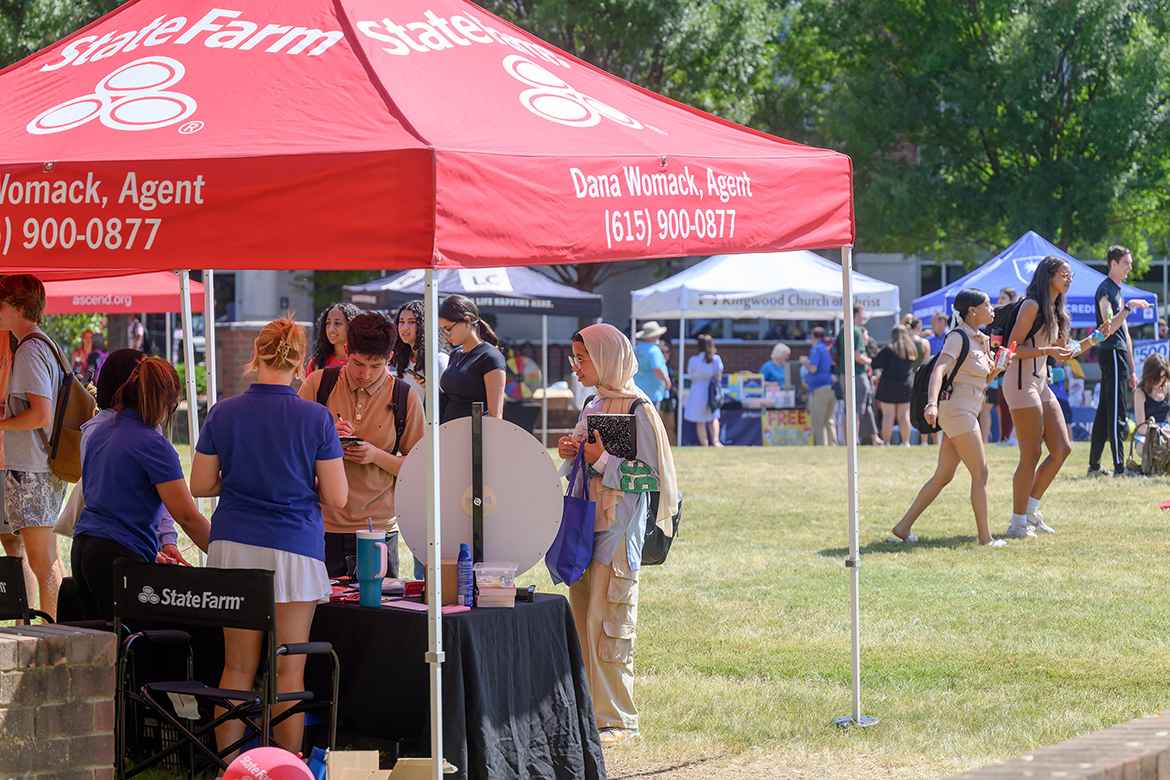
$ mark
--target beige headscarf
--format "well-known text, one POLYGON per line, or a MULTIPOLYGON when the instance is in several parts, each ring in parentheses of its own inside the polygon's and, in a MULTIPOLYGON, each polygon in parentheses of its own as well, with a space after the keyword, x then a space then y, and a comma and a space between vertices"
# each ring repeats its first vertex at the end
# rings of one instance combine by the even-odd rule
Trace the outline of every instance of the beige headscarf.
MULTIPOLYGON (((579 333, 599 378, 596 390, 598 395, 606 400, 602 410, 606 413, 627 413, 630 399, 641 398, 654 429, 658 450, 658 475, 661 498, 656 521, 659 528, 669 537, 673 532, 672 516, 677 512, 678 498, 675 469, 670 444, 663 424, 651 401, 634 383, 633 378, 637 370, 637 361, 630 343, 624 334, 610 324, 595 324, 585 328, 579 333)), ((614 522, 612 508, 623 499, 624 492, 591 484, 591 491, 597 498, 606 527, 614 522)))

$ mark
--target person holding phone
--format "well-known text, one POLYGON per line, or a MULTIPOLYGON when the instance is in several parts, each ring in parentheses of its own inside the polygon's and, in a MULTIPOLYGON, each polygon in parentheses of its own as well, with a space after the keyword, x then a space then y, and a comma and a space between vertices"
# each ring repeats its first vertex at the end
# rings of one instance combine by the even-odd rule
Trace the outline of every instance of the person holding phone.
MULTIPOLYGON (((394 502, 394 492, 397 476, 407 453, 422 439, 425 430, 421 397, 411 389, 405 393, 405 409, 398 409, 395 390, 399 380, 386 370, 394 337, 394 325, 382 314, 366 313, 354 317, 349 323, 348 340, 349 359, 344 366, 326 371, 338 371, 336 382, 325 403, 332 417, 343 447, 348 496, 343 507, 323 507, 325 531, 325 565, 330 578, 347 574, 346 557, 357 555, 355 531, 370 528, 387 531, 387 577, 398 578, 398 532, 394 502), (397 440, 397 415, 405 415, 401 442, 397 440)), ((298 393, 304 399, 315 400, 327 372, 317 371, 308 377, 298 393)))

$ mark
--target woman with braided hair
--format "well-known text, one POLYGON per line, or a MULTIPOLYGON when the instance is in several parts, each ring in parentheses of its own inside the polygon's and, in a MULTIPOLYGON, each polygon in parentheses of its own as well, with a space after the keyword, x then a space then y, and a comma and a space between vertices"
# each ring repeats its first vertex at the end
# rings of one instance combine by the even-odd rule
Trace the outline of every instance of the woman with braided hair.
MULTIPOLYGON (((207 566, 273 570, 278 640, 279 644, 307 642, 316 604, 328 600, 331 590, 324 561, 324 529, 321 504, 340 508, 347 502, 348 486, 343 466, 343 452, 332 415, 324 406, 298 397, 290 383, 302 375, 306 347, 305 330, 288 316, 267 324, 255 341, 253 360, 244 368, 257 378, 245 393, 223 400, 209 410, 196 449, 190 481, 194 496, 220 496, 212 521, 207 566)), ((219 687, 250 690, 261 659, 262 632, 225 628, 225 666, 219 687)), ((281 656, 278 660, 278 692, 303 690, 304 656, 281 656)), ((300 749, 303 733, 303 715, 285 720, 273 729, 278 743, 294 752, 300 749)), ((215 729, 221 748, 234 743, 243 735, 243 724, 233 720, 215 729)), ((287 704, 275 708, 278 715, 287 704)))

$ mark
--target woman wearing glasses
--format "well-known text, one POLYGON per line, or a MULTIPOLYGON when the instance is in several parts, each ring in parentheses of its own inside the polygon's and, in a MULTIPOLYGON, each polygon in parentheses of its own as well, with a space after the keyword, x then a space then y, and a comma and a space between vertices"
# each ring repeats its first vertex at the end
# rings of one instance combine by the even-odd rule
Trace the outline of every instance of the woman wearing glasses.
POLYGON ((442 423, 472 415, 472 403, 484 402, 489 416, 502 419, 505 387, 505 360, 498 347, 498 338, 492 329, 482 320, 474 303, 466 297, 455 294, 447 297, 439 307, 437 322, 441 333, 455 349, 450 353, 448 366, 440 379, 440 388, 447 398, 441 416, 442 423))

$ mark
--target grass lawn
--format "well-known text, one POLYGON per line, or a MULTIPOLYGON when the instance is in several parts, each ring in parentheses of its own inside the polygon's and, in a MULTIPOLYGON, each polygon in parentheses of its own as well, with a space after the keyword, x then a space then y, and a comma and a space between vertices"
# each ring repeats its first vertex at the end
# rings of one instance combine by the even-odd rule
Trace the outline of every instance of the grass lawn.
MULTIPOLYGON (((683 524, 667 565, 647 569, 642 576, 636 686, 644 739, 622 755, 635 763, 723 756, 749 762, 765 754, 773 767, 849 765, 908 770, 909 777, 940 777, 1157 711, 1170 703, 1165 594, 1166 518, 1157 506, 1170 495, 1170 480, 1087 480, 1087 444, 1079 444, 1040 506, 1056 535, 988 550, 977 545, 965 469, 916 525, 918 545, 891 546, 883 540, 934 468, 937 448, 861 448, 859 455, 861 578, 862 712, 882 721, 870 729, 843 731, 829 725, 833 718, 851 714, 849 578, 844 563, 848 549, 845 461, 843 448, 740 448, 675 450, 679 481, 686 498, 683 524)), ((992 445, 989 450, 992 532, 1000 537, 1010 516, 1010 483, 1018 452, 992 445)))
MULTIPOLYGON (((844 448, 688 448, 674 451, 686 507, 679 537, 665 566, 647 568, 642 575, 636 686, 643 738, 639 744, 606 752, 613 776, 638 774, 638 768, 712 760, 805 769, 803 777, 941 777, 1160 710, 1170 703, 1165 584, 1168 517, 1157 506, 1170 496, 1170 480, 1087 480, 1087 445, 1080 443, 1040 506, 1056 535, 985 550, 976 543, 965 469, 915 527, 920 543, 895 547, 882 541, 933 469, 937 448, 860 448, 862 712, 882 721, 870 729, 842 731, 830 725, 833 718, 851 713, 849 578, 844 564, 848 544, 844 448)), ((1010 513, 1010 482, 1018 451, 989 447, 992 534, 1002 535, 1010 513)), ((541 569, 520 578, 542 591, 561 592, 541 569)))

